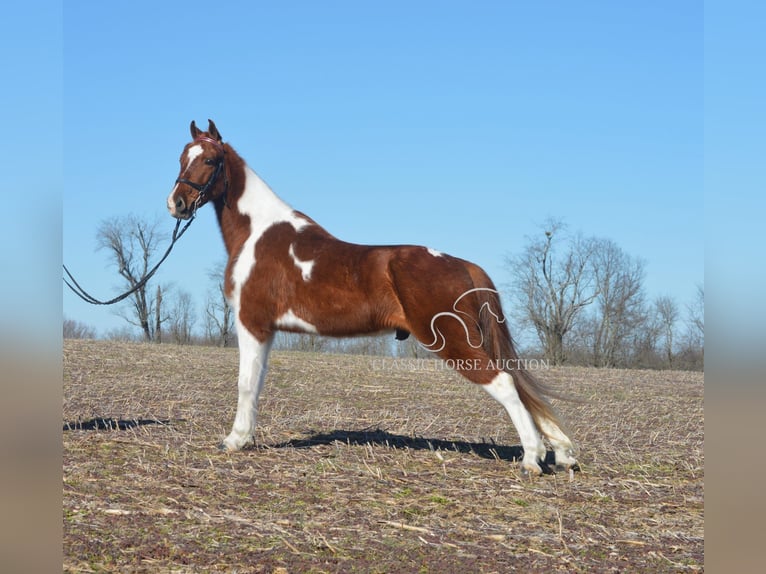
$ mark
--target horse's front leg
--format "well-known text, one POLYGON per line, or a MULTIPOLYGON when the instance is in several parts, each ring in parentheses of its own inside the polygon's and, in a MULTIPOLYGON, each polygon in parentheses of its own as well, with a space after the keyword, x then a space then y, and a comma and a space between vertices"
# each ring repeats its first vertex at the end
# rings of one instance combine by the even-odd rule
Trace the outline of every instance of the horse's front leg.
POLYGON ((267 361, 273 338, 271 335, 263 341, 259 340, 239 323, 237 327, 240 358, 238 385, 238 399, 237 410, 232 430, 220 446, 222 450, 235 451, 240 449, 253 439, 256 421, 258 398, 262 389, 267 369, 267 361))

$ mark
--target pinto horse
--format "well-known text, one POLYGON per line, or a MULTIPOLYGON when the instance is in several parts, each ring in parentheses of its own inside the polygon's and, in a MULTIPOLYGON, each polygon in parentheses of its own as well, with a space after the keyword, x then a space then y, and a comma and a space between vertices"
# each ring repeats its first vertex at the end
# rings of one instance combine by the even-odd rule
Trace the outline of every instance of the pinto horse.
POLYGON ((192 141, 185 146, 180 158, 180 174, 166 202, 172 217, 189 220, 203 204, 213 203, 229 259, 225 271, 225 294, 234 312, 240 355, 237 411, 231 432, 220 447, 235 452, 253 439, 259 397, 267 369, 267 360, 274 333, 279 330, 341 337, 392 331, 399 340, 413 334, 424 347, 431 350, 473 383, 478 384, 505 407, 518 432, 524 452, 521 464, 523 472, 538 475, 546 468, 543 435, 554 448, 556 466, 570 469, 576 465, 571 440, 566 436, 546 397, 553 394, 526 370, 521 368, 502 310, 499 295, 488 275, 473 263, 420 246, 369 246, 352 244, 337 239, 308 216, 291 208, 254 172, 228 143, 224 143, 213 121, 205 132, 191 122, 192 141))

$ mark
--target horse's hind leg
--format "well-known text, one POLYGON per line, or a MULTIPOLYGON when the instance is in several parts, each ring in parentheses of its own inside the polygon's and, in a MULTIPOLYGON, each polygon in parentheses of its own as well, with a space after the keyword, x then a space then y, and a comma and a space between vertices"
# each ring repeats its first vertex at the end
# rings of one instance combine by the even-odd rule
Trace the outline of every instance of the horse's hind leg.
POLYGON ((534 474, 539 474, 539 466, 536 461, 545 461, 546 450, 541 438, 541 433, 549 440, 554 450, 556 466, 566 470, 577 466, 577 461, 573 456, 574 448, 572 442, 554 421, 539 415, 536 422, 521 400, 511 375, 505 371, 497 373, 491 382, 482 386, 488 393, 505 407, 519 433, 525 453, 522 468, 534 474))
POLYGON ((434 352, 444 360, 455 365, 456 370, 468 380, 481 386, 506 409, 519 435, 524 454, 521 463, 522 470, 531 475, 540 475, 543 471, 541 464, 545 460, 546 450, 539 431, 531 414, 522 401, 511 377, 508 373, 494 367, 490 358, 480 345, 482 335, 474 323, 457 321, 451 317, 434 325, 433 320, 427 328, 420 324, 413 324, 412 332, 420 340, 423 347, 434 352))
MULTIPOLYGON (((521 464, 522 470, 531 475, 542 475, 542 468, 540 463, 544 461, 546 453, 546 448, 532 416, 522 402, 517 391, 511 376, 506 372, 498 371, 489 383, 481 385, 485 390, 506 409, 519 435, 524 452, 521 464)), ((474 379, 466 373, 463 373, 470 380, 474 379)))

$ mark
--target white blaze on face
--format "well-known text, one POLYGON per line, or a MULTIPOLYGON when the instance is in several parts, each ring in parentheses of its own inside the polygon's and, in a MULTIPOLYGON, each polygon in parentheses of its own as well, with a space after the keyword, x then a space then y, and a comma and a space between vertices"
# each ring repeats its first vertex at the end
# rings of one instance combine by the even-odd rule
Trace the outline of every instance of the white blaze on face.
POLYGON ((187 160, 185 172, 187 171, 197 157, 203 152, 203 148, 200 144, 196 144, 188 148, 186 155, 187 160))
MULTIPOLYGON (((187 173, 194 160, 202 154, 203 150, 202 146, 198 144, 188 147, 186 154, 186 162, 184 170, 179 177, 183 178, 187 173)), ((177 182, 172 189, 167 199, 167 206, 172 216, 176 216, 176 209, 173 197, 176 192, 178 186, 177 182)))

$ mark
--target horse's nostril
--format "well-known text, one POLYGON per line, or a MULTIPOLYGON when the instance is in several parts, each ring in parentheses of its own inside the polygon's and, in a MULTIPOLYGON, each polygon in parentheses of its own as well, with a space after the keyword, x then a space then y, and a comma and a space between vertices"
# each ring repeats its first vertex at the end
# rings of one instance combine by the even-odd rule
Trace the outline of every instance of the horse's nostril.
POLYGON ((185 203, 183 199, 181 198, 177 198, 175 202, 175 206, 178 211, 183 211, 185 207, 185 203))

